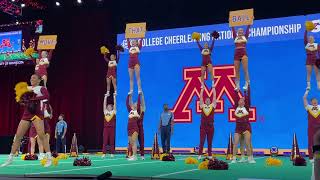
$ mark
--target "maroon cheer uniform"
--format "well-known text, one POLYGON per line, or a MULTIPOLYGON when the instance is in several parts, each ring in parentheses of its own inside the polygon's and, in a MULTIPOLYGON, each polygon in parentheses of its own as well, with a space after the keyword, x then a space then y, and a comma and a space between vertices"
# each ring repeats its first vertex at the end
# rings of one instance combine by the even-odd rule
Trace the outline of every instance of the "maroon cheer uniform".
POLYGON ((141 114, 140 107, 140 93, 138 97, 137 110, 132 110, 129 103, 129 96, 128 94, 126 102, 128 113, 129 111, 128 121, 128 125, 127 129, 128 133, 128 136, 132 136, 133 133, 136 132, 139 134, 139 131, 138 122, 140 118, 140 112, 141 114))
POLYGON ((307 31, 305 31, 304 38, 304 43, 306 51, 307 58, 306 59, 306 65, 315 65, 316 63, 317 58, 317 54, 318 54, 320 58, 320 44, 314 43, 308 43, 307 31))
POLYGON ((105 112, 103 136, 103 146, 102 150, 105 155, 107 152, 107 146, 110 146, 110 153, 113 154, 115 153, 115 132, 116 118, 116 114, 114 110, 113 111, 109 111, 105 112))
POLYGON ((205 140, 206 136, 207 137, 208 151, 208 156, 211 156, 212 154, 212 143, 214 131, 214 112, 215 108, 213 104, 208 105, 204 104, 201 108, 201 118, 200 133, 200 137, 199 154, 200 156, 203 152, 203 148, 205 140))
POLYGON ((248 26, 244 35, 245 36, 238 36, 236 31, 234 27, 232 27, 233 36, 235 45, 235 49, 234 58, 235 61, 239 61, 245 56, 247 56, 246 48, 247 40, 249 36, 249 31, 250 25, 248 25, 248 26))
POLYGON ((140 65, 140 63, 138 57, 139 54, 142 47, 142 39, 140 39, 140 44, 139 42, 138 46, 131 46, 130 41, 128 38, 127 41, 129 52, 129 59, 128 66, 131 70, 132 68, 133 70, 136 65, 140 65))
POLYGON ((27 107, 25 107, 24 112, 21 119, 23 120, 32 121, 36 119, 36 118, 43 119, 44 115, 44 103, 49 100, 49 95, 48 91, 45 87, 41 86, 37 86, 33 87, 27 87, 32 90, 34 94, 34 97, 29 101, 33 101, 36 104, 35 113, 30 113, 27 107))
POLYGON ((35 69, 35 74, 36 74, 41 77, 43 77, 45 74, 47 77, 47 67, 49 66, 49 62, 48 58, 41 58, 40 57, 39 62, 40 63, 36 64, 35 69))
POLYGON ((320 105, 315 106, 309 105, 308 105, 304 108, 306 108, 308 115, 308 147, 309 159, 313 159, 313 153, 312 149, 314 144, 313 143, 313 137, 315 133, 319 130, 320 130, 320 105))
POLYGON ((117 56, 116 60, 110 60, 109 58, 105 57, 106 62, 108 63, 107 78, 112 78, 112 77, 116 79, 117 77, 117 65, 119 61, 119 54, 121 53, 117 52, 117 56))
POLYGON ((201 52, 202 56, 202 65, 200 66, 204 66, 207 67, 210 63, 212 66, 211 54, 214 47, 214 42, 215 42, 213 39, 211 46, 208 48, 204 48, 201 46, 199 41, 197 41, 197 44, 201 52))
POLYGON ((252 132, 251 127, 251 125, 249 121, 249 117, 250 99, 250 87, 248 87, 248 91, 245 91, 244 97, 245 99, 245 105, 242 107, 238 106, 239 97, 237 92, 236 94, 235 101, 234 109, 235 107, 235 112, 236 124, 235 133, 242 134, 246 132, 247 131, 251 133, 252 132))
POLYGON ((140 117, 138 121, 137 120, 139 132, 138 137, 138 139, 140 147, 140 155, 143 156, 144 156, 144 132, 143 123, 144 115, 144 111, 142 111, 140 115, 140 117))

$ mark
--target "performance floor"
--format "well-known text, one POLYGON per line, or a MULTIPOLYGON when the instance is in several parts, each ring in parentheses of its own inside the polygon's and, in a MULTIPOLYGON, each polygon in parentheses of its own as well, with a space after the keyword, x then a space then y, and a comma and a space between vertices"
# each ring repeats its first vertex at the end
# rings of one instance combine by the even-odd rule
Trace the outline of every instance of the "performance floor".
MULTIPOLYGON (((311 165, 308 161, 307 167, 297 167, 292 165, 292 163, 288 157, 278 157, 283 161, 283 165, 279 167, 269 167, 264 164, 267 157, 255 157, 257 163, 255 164, 240 163, 234 164, 229 164, 229 170, 198 170, 198 165, 188 165, 184 163, 184 159, 189 156, 183 155, 176 155, 176 162, 166 162, 155 160, 151 160, 149 155, 146 156, 146 160, 139 160, 132 162, 127 161, 123 155, 117 155, 113 158, 108 157, 104 159, 97 155, 88 155, 92 161, 92 166, 86 167, 77 167, 73 166, 73 158, 69 158, 65 160, 60 160, 58 166, 54 167, 45 168, 40 165, 40 161, 23 161, 20 157, 16 157, 12 165, 4 168, 0 168, 0 176, 7 175, 24 175, 27 177, 37 175, 67 175, 71 174, 75 175, 99 175, 107 171, 112 171, 113 176, 130 177, 143 177, 147 179, 184 179, 189 180, 193 179, 210 180, 216 179, 219 180, 238 180, 261 179, 302 180, 309 180, 311 176, 311 165)), ((0 164, 7 158, 7 155, 0 155, 0 164)), ((224 157, 221 156, 217 158, 224 160, 224 157)))

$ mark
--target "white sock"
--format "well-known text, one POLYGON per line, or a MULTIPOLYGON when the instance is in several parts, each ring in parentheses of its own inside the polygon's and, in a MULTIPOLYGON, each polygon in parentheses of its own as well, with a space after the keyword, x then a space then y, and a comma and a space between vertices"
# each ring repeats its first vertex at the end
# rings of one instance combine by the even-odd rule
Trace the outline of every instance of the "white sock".
POLYGON ((307 82, 307 87, 310 87, 311 86, 310 82, 307 82))
POLYGON ((52 155, 51 152, 46 152, 46 156, 48 159, 52 159, 52 155))

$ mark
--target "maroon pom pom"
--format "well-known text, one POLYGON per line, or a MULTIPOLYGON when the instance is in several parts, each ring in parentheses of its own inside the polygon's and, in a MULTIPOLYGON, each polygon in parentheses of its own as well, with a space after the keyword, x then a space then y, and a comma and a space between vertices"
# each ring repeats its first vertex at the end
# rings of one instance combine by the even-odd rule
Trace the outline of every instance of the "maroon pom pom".
POLYGON ((175 161, 175 156, 174 158, 173 154, 171 154, 164 156, 162 159, 162 161, 175 161))
POLYGON ((118 45, 115 47, 117 51, 124 52, 124 48, 120 45, 118 45))
POLYGON ((58 157, 58 153, 57 152, 53 152, 52 155, 52 157, 57 158, 58 157))
POLYGON ((219 34, 217 31, 214 31, 211 33, 212 37, 215 37, 213 38, 218 39, 220 35, 219 34))
POLYGON ((217 159, 211 159, 210 161, 209 159, 208 168, 210 170, 228 170, 228 163, 217 159))
POLYGON ((76 158, 73 163, 73 166, 91 166, 92 165, 91 161, 88 157, 85 157, 81 158, 76 158))
POLYGON ((294 161, 293 160, 293 165, 296 166, 306 166, 306 160, 302 157, 296 157, 294 161))
POLYGON ((31 155, 29 154, 25 156, 25 160, 38 160, 38 156, 34 154, 35 155, 31 155))

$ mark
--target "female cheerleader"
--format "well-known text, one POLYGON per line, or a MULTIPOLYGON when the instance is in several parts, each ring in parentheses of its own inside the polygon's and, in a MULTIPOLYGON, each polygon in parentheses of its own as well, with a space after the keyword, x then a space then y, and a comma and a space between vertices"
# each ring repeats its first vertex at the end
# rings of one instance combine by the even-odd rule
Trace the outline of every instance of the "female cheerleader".
POLYGON ((249 122, 249 109, 251 105, 250 102, 250 87, 249 85, 247 91, 245 91, 245 95, 244 97, 239 99, 238 91, 237 91, 235 99, 236 104, 235 102, 234 108, 235 108, 236 125, 234 137, 233 155, 233 159, 231 163, 236 163, 236 157, 238 150, 238 146, 241 136, 243 136, 245 141, 246 148, 248 157, 248 162, 251 163, 255 163, 255 160, 253 159, 253 155, 251 139, 251 125, 249 122))
POLYGON ((140 148, 140 153, 142 161, 143 160, 145 160, 144 155, 144 130, 143 126, 144 114, 146 109, 144 96, 142 92, 141 94, 141 111, 139 120, 137 121, 138 125, 139 132, 138 136, 138 140, 140 148))
MULTIPOLYGON (((32 123, 29 131, 30 149, 29 151, 32 156, 35 152, 35 148, 36 142, 38 143, 39 153, 39 160, 41 160, 46 157, 45 156, 43 144, 39 137, 38 137, 35 126, 32 123)), ((50 137, 51 129, 49 124, 49 120, 52 119, 52 109, 51 105, 47 104, 44 104, 45 108, 44 115, 44 129, 47 140, 50 142, 50 137)))
POLYGON ((132 156, 128 158, 129 161, 133 161, 137 160, 136 153, 137 155, 137 146, 136 142, 138 137, 139 131, 138 123, 137 123, 140 117, 141 111, 140 94, 139 94, 137 103, 132 103, 132 93, 129 92, 127 98, 126 102, 128 113, 129 111, 128 122, 128 126, 127 131, 128 129, 128 135, 129 143, 132 148, 132 156))
POLYGON ((41 79, 38 75, 34 74, 35 75, 32 75, 30 80, 31 84, 30 90, 34 93, 34 97, 31 100, 36 107, 35 108, 35 112, 30 112, 30 108, 26 106, 21 120, 18 126, 14 141, 12 145, 11 152, 6 162, 1 165, 2 168, 11 164, 13 160, 14 154, 18 149, 22 138, 26 132, 29 128, 31 123, 34 125, 38 135, 40 139, 43 143, 46 154, 47 161, 46 162, 45 167, 49 167, 52 163, 52 158, 50 150, 50 148, 48 140, 45 136, 44 128, 43 115, 43 102, 48 101, 49 97, 49 95, 48 91, 45 87, 39 86, 41 79))
POLYGON ((312 98, 311 101, 311 105, 308 103, 307 98, 309 91, 307 89, 303 97, 303 100, 305 108, 308 114, 308 148, 309 158, 312 163, 313 161, 313 154, 312 150, 314 143, 314 137, 316 133, 320 130, 320 105, 318 105, 318 102, 316 98, 312 98))
POLYGON ((107 150, 107 146, 110 146, 110 157, 114 157, 115 151, 115 140, 116 112, 116 96, 114 93, 114 105, 110 104, 107 105, 107 99, 108 95, 106 94, 104 98, 103 107, 104 117, 104 121, 103 140, 103 146, 102 150, 103 154, 102 158, 104 158, 106 156, 107 150))
POLYGON ((108 69, 106 78, 107 86, 107 94, 105 95, 109 96, 110 90, 110 88, 111 80, 113 85, 114 91, 115 96, 117 92, 117 85, 116 81, 117 77, 117 64, 119 61, 119 51, 117 51, 117 56, 113 54, 110 55, 110 60, 107 56, 107 54, 104 54, 104 58, 107 63, 108 63, 108 69))
POLYGON ((201 46, 199 41, 197 38, 197 43, 202 55, 201 73, 201 79, 202 87, 204 87, 204 76, 207 69, 208 69, 209 73, 211 77, 212 83, 213 88, 214 86, 214 81, 213 70, 211 56, 212 51, 214 47, 214 45, 215 39, 213 38, 210 48, 207 41, 204 45, 204 47, 201 46))
POLYGON ((249 84, 250 84, 250 81, 248 69, 248 58, 247 54, 246 49, 247 40, 249 36, 249 32, 250 26, 249 24, 248 26, 245 33, 244 34, 244 30, 241 28, 238 29, 236 33, 236 31, 234 27, 232 27, 233 36, 235 44, 234 63, 236 74, 236 81, 235 79, 236 86, 235 90, 239 90, 240 88, 240 61, 242 64, 245 75, 245 78, 246 82, 244 87, 242 88, 245 90, 247 89, 249 84))
POLYGON ((140 63, 138 57, 139 54, 142 47, 142 41, 143 39, 138 40, 134 40, 130 41, 130 39, 127 39, 127 41, 129 52, 129 57, 128 68, 130 80, 130 92, 128 93, 132 93, 133 91, 133 84, 134 84, 133 80, 134 76, 134 72, 135 72, 137 81, 139 95, 142 92, 140 76, 140 63))
POLYGON ((307 88, 305 89, 309 90, 311 89, 310 80, 311 78, 312 68, 314 69, 316 76, 318 89, 320 89, 320 76, 318 67, 316 66, 317 54, 318 54, 320 58, 320 44, 315 43, 314 41, 315 41, 313 36, 307 36, 307 31, 305 31, 304 36, 304 43, 306 51, 307 58, 306 60, 307 78, 307 88))
POLYGON ((36 59, 35 74, 36 74, 43 80, 45 88, 46 86, 48 77, 47 74, 47 69, 49 66, 52 55, 53 50, 48 51, 50 52, 44 51, 39 51, 39 59, 36 59))
POLYGON ((201 159, 201 156, 203 152, 203 148, 206 136, 207 138, 208 150, 208 154, 209 158, 212 158, 212 143, 214 132, 214 113, 216 106, 216 92, 214 87, 213 90, 213 98, 211 102, 209 97, 206 98, 205 103, 203 100, 203 94, 204 88, 201 88, 200 95, 200 100, 201 116, 200 135, 199 155, 197 159, 201 159))

